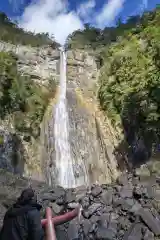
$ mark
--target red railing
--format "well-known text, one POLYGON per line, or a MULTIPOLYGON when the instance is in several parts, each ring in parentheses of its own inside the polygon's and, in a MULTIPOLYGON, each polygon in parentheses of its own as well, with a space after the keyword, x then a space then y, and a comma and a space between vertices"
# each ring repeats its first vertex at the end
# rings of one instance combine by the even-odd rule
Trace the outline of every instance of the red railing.
POLYGON ((41 220, 42 226, 45 226, 46 232, 46 240, 56 240, 56 235, 54 225, 57 225, 62 224, 71 220, 77 216, 78 216, 78 215, 80 211, 80 207, 77 208, 72 211, 66 213, 62 215, 58 216, 52 218, 52 212, 51 208, 47 207, 46 212, 46 219, 41 220))

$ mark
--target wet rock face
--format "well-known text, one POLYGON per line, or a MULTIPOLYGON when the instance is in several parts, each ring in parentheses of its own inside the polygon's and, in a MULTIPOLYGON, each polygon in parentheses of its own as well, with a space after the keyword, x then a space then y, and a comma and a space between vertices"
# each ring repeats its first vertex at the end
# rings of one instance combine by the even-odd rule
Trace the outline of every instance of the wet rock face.
POLYGON ((0 41, 0 51, 10 52, 8 51, 10 51, 16 54, 18 58, 18 63, 17 61, 19 71, 23 74, 25 74, 30 75, 33 80, 39 83, 40 83, 44 84, 49 82, 47 81, 51 78, 57 79, 58 77, 58 65, 60 54, 59 56, 59 51, 51 48, 47 46, 39 48, 26 46, 18 45, 17 46, 12 44, 0 41))
MULTIPOLYGON (((20 74, 30 76, 30 79, 42 86, 47 86, 52 84, 51 80, 58 81, 59 79, 59 69, 58 65, 60 56, 59 51, 48 46, 38 47, 34 47, 19 45, 14 45, 6 42, 0 41, 0 51, 11 52, 16 55, 17 63, 17 67, 20 74)), ((22 173, 24 168, 24 175, 33 179, 44 180, 44 175, 42 172, 41 161, 40 142, 38 138, 36 140, 29 136, 23 136, 23 134, 20 136, 23 141, 23 147, 25 150, 25 157, 23 152, 20 157, 20 153, 19 149, 14 149, 10 135, 6 136, 5 144, 0 144, 0 167, 16 173, 22 173), (24 161, 17 160, 17 158, 25 158, 26 161, 24 166, 24 161), (18 163, 23 162, 22 166, 18 163), (14 163, 12 165, 12 159, 14 163)), ((0 125, 7 130, 12 132, 16 132, 12 124, 12 119, 0 120, 0 125)), ((38 133, 36 131, 36 136, 38 133)))
MULTIPOLYGON (((158 202, 160 198, 160 187, 159 178, 149 178, 142 182, 136 177, 126 175, 123 182, 122 179, 111 185, 95 185, 89 190, 86 189, 81 192, 81 196, 77 202, 76 198, 77 194, 79 194, 79 190, 75 189, 65 190, 60 187, 51 188, 44 184, 35 181, 30 183, 37 193, 39 202, 43 205, 42 217, 44 217, 46 207, 50 206, 53 212, 53 216, 62 214, 69 211, 79 203, 83 208, 80 216, 67 223, 56 227, 57 240, 65 239, 70 240, 76 239, 79 240, 85 239, 90 240, 104 239, 108 240, 157 240, 160 236, 160 205, 155 205, 155 201, 158 202), (153 190, 151 195, 147 193, 149 188, 153 190), (137 188, 141 189, 137 196, 137 188)), ((28 186, 28 181, 8 174, 3 175, 3 172, 0 172, 0 210, 1 208, 0 220, 1 224, 5 212, 9 206, 13 203, 16 198, 20 194, 21 190, 28 186)))
POLYGON ((5 169, 6 169, 11 172, 16 173, 18 173, 22 175, 24 170, 24 164, 25 160, 23 156, 24 156, 24 152, 23 145, 20 138, 15 134, 10 133, 5 130, 1 129, 0 132, 0 168, 5 169))
POLYGON ((91 96, 92 94, 90 90, 93 90, 93 88, 97 81, 97 76, 98 72, 96 62, 93 56, 92 56, 85 51, 81 50, 78 50, 72 51, 71 50, 67 52, 67 74, 68 80, 76 84, 76 87, 80 87, 82 89, 86 96, 91 96))
POLYGON ((103 140, 96 123, 94 115, 85 108, 79 101, 77 97, 75 87, 73 83, 68 83, 67 94, 67 103, 69 119, 69 139, 72 157, 73 163, 73 168, 75 175, 77 186, 85 185, 90 186, 89 185, 97 182, 101 184, 101 183, 105 182, 110 183, 115 176, 114 171, 116 170, 111 163, 109 159, 113 158, 109 156, 109 145, 107 146, 103 145, 103 140))
POLYGON ((109 183, 116 178, 118 174, 117 165, 115 157, 113 153, 114 151, 112 142, 108 133, 105 140, 104 138, 104 130, 99 123, 97 119, 97 109, 94 107, 97 103, 96 94, 98 75, 98 71, 96 62, 93 54, 87 52, 82 50, 77 50, 73 51, 69 50, 67 53, 67 103, 69 118, 70 129, 69 130, 69 137, 72 155, 73 160, 75 161, 74 166, 75 177, 77 178, 78 183, 87 184, 92 184, 97 182, 101 184, 105 182, 109 183))

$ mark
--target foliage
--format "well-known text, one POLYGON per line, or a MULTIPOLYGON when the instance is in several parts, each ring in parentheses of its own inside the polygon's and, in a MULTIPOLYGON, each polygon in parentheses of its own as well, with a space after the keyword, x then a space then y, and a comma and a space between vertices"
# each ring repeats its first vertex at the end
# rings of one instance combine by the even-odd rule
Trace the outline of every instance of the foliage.
POLYGON ((16 130, 27 135, 35 137, 35 138, 39 136, 39 127, 43 117, 45 110, 52 93, 54 95, 55 86, 52 85, 52 89, 49 87, 44 87, 40 86, 32 81, 29 76, 22 76, 18 73, 17 68, 16 57, 11 53, 0 52, 0 118, 4 119, 9 116, 12 116, 14 120, 14 126, 16 130), (50 89, 52 92, 51 94, 50 89))
POLYGON ((137 28, 140 31, 135 31, 135 29, 131 29, 126 38, 126 36, 105 50, 104 65, 101 71, 99 94, 98 96, 100 101, 101 106, 111 119, 114 126, 123 129, 125 137, 129 145, 136 147, 137 142, 141 140, 144 142, 146 148, 153 149, 160 140, 160 24, 160 8, 158 7, 154 11, 143 15, 137 28))
POLYGON ((31 32, 27 32, 25 31, 21 28, 19 28, 17 24, 12 22, 7 16, 5 13, 1 12, 0 13, 0 40, 7 42, 9 42, 16 45, 19 44, 26 45, 30 45, 34 47, 38 47, 44 45, 52 45, 53 47, 57 47, 58 45, 56 42, 56 41, 50 39, 48 33, 35 34, 31 32))
POLYGON ((84 29, 85 30, 79 30, 74 32, 69 36, 67 41, 68 43, 68 47, 71 48, 78 48, 82 49, 87 48, 91 48, 95 50, 98 48, 108 45, 113 42, 116 42, 119 36, 123 36, 128 34, 128 29, 130 32, 130 29, 136 27, 140 20, 140 16, 133 16, 128 19, 126 23, 122 23, 119 19, 116 27, 107 27, 102 30, 98 28, 93 27, 88 24, 85 24, 84 29))

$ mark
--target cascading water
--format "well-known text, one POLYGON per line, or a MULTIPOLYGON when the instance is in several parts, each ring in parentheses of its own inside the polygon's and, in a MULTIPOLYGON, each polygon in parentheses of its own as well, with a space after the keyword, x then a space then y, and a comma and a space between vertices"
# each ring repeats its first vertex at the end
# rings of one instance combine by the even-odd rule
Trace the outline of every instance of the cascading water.
POLYGON ((64 187, 69 188, 75 187, 75 178, 73 168, 73 164, 70 150, 69 137, 68 128, 69 130, 69 122, 67 109, 66 102, 66 55, 65 51, 61 48, 60 55, 60 89, 59 100, 55 108, 55 118, 54 129, 55 145, 56 157, 56 161, 55 165, 58 172, 57 176, 57 180, 58 184, 64 187))
MULTIPOLYGON (((87 186, 89 185, 89 176, 88 171, 86 165, 88 164, 84 160, 81 153, 81 139, 84 143, 84 136, 79 136, 78 132, 79 127, 83 127, 79 122, 74 113, 76 98, 74 89, 70 88, 69 83, 67 88, 66 70, 67 60, 67 55, 62 47, 60 50, 60 83, 58 95, 56 98, 57 105, 54 100, 53 104, 48 108, 52 111, 46 112, 41 129, 42 155, 41 153, 42 163, 42 167, 47 181, 49 185, 59 185, 66 188, 72 188, 84 185, 87 186)), ((81 132, 83 133, 83 128, 81 132)), ((87 147, 87 143, 85 146, 87 147)))

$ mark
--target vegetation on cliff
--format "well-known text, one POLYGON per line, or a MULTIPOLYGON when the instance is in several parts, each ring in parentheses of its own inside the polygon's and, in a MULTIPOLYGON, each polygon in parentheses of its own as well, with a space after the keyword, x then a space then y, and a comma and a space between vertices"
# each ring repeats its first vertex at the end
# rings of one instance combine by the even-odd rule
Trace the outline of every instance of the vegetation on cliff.
POLYGON ((140 16, 133 16, 129 18, 128 18, 127 22, 123 23, 119 20, 116 27, 107 27, 103 29, 104 30, 92 26, 88 24, 84 24, 84 30, 79 30, 72 33, 68 38, 68 46, 69 48, 90 49, 88 48, 99 51, 100 48, 106 47, 106 45, 110 45, 111 43, 116 42, 118 37, 123 36, 127 36, 131 29, 133 29, 133 32, 136 26, 140 21, 140 16))
POLYGON ((0 40, 7 42, 9 42, 16 45, 18 44, 25 45, 30 45, 33 47, 38 47, 44 45, 51 45, 54 47, 60 46, 59 45, 59 44, 54 41, 50 39, 48 33, 35 34, 31 32, 27 32, 25 31, 21 28, 19 28, 17 24, 12 22, 7 16, 5 13, 1 12, 0 13, 0 40))
POLYGON ((126 23, 123 23, 119 20, 116 27, 107 27, 103 30, 102 30, 86 25, 84 30, 75 32, 68 38, 68 46, 72 48, 83 48, 95 50, 94 53, 100 60, 101 69, 100 73, 98 97, 101 107, 106 113, 120 137, 122 144, 120 144, 120 148, 125 148, 124 152, 125 152, 127 158, 136 159, 136 161, 149 158, 153 152, 158 149, 158 145, 160 140, 160 6, 158 5, 154 11, 146 12, 141 16, 136 16, 130 17, 126 23))
POLYGON ((29 140, 31 136, 35 138, 39 136, 39 129, 44 113, 49 101, 50 97, 54 95, 55 86, 53 86, 53 80, 52 82, 52 86, 43 87, 36 83, 28 76, 22 76, 18 73, 17 66, 17 61, 16 56, 11 53, 0 52, 0 117, 2 120, 6 119, 11 118, 13 122, 12 122, 17 132, 23 133, 24 136, 29 140))
POLYGON ((127 35, 105 49, 104 60, 104 65, 101 71, 100 81, 99 96, 100 103, 103 109, 110 118, 115 128, 123 129, 125 139, 129 146, 131 155, 135 154, 139 151, 143 150, 146 159, 152 154, 153 150, 157 149, 160 139, 160 23, 160 9, 158 6, 154 11, 144 14, 136 28, 130 30, 127 35))

